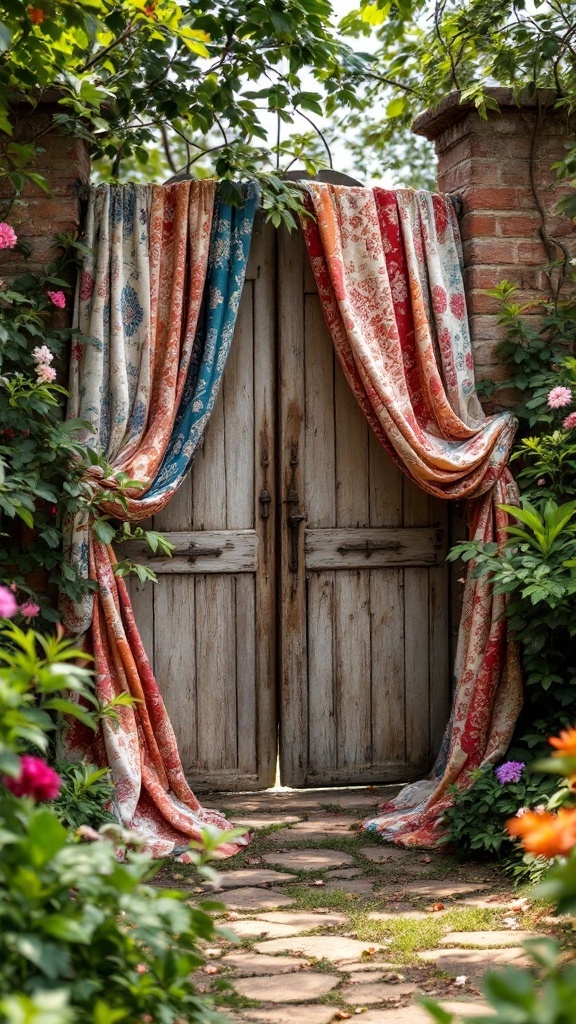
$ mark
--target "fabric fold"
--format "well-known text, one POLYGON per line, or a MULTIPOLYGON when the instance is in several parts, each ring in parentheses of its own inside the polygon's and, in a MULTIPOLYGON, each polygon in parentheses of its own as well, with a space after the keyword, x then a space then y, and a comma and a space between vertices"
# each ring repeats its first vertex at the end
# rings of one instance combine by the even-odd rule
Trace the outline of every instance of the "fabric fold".
MULTIPOLYGON (((100 513, 135 524, 159 512, 168 504, 190 467, 214 405, 231 344, 243 284, 259 190, 253 182, 244 186, 238 207, 222 201, 216 181, 185 181, 170 186, 97 186, 90 195, 85 242, 87 253, 77 289, 75 316, 78 339, 71 352, 69 417, 89 423, 83 439, 103 460, 95 460, 85 482, 100 513)), ((202 808, 186 782, 173 730, 137 629, 125 581, 114 575, 115 551, 94 537, 92 515, 83 512, 68 524, 67 556, 82 577, 96 581, 99 588, 76 605, 62 601, 63 620, 69 633, 86 634, 95 662, 97 692, 104 704, 123 692, 134 698, 134 706, 118 708, 117 721, 104 719, 101 732, 88 753, 111 766, 121 823, 142 832, 152 853, 161 856, 197 837, 203 824, 226 830, 228 823, 219 813, 202 808)), ((86 733, 72 724, 66 741, 69 753, 88 754, 86 733)), ((227 843, 219 849, 224 857, 237 851, 239 845, 227 843)))
MULTIPOLYGON (((305 239, 324 314, 344 374, 370 426, 397 465, 426 492, 443 499, 468 499, 471 539, 504 542, 508 517, 497 505, 516 501, 517 491, 507 465, 517 423, 509 412, 486 417, 476 395, 473 359, 459 255, 458 225, 448 196, 403 189, 393 191, 307 183, 309 217, 302 218, 305 239)), ((523 700, 517 650, 508 633, 503 597, 495 596, 487 578, 475 579, 468 570, 455 670, 456 685, 450 721, 431 779, 407 788, 377 817, 364 826, 405 845, 433 845, 439 839, 439 817, 450 800, 449 785, 467 786, 474 768, 505 753, 523 700)))

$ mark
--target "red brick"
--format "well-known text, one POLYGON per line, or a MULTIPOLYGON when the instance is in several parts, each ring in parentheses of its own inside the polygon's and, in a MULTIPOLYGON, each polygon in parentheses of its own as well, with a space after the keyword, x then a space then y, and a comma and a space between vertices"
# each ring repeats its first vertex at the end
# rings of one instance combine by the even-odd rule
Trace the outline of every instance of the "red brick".
POLYGON ((466 210, 471 212, 475 211, 492 210, 498 211, 515 209, 518 203, 519 189, 500 186, 489 187, 472 185, 462 190, 466 210))
POLYGON ((498 234, 508 237, 525 238, 530 238, 536 234, 541 225, 541 219, 539 214, 535 211, 533 214, 528 212, 520 213, 500 214, 498 222, 498 234))
POLYGON ((514 265, 517 261, 517 250, 518 242, 501 239, 481 238, 471 238, 463 242, 464 259, 465 265, 476 264, 482 264, 500 268, 514 265))
POLYGON ((460 221, 460 230, 463 240, 475 237, 495 237, 497 233, 498 218, 494 215, 486 214, 480 214, 472 212, 464 214, 460 221))
POLYGON ((542 240, 535 240, 519 241, 514 243, 517 247, 518 262, 524 265, 530 265, 539 266, 547 262, 547 255, 542 240))

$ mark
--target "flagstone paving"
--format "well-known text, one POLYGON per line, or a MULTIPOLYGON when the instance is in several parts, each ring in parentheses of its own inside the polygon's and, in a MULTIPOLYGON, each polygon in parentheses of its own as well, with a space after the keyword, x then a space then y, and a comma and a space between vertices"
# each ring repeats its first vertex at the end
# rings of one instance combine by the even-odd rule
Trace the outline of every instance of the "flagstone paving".
POLYGON ((482 999, 480 984, 485 971, 503 964, 526 964, 526 954, 520 943, 535 934, 551 934, 557 926, 545 911, 518 897, 508 880, 488 866, 460 862, 452 855, 384 845, 376 835, 358 830, 358 821, 375 813, 377 805, 394 794, 391 787, 343 790, 222 795, 208 802, 255 831, 249 847, 230 861, 218 862, 221 884, 214 893, 191 868, 180 864, 164 869, 161 880, 189 889, 191 903, 200 903, 208 897, 224 905, 217 922, 223 933, 206 948, 207 966, 198 970, 200 992, 213 992, 215 1003, 229 1024, 332 1024, 350 1018, 366 1024, 431 1024, 432 1018, 417 1001, 425 993, 462 1021, 462 1017, 491 1013, 482 999))

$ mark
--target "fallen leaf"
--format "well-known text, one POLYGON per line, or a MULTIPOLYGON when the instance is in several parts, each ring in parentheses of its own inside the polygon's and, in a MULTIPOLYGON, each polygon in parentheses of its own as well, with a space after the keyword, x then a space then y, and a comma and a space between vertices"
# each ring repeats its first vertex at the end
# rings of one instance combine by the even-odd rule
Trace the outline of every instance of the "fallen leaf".
POLYGON ((441 911, 445 909, 444 904, 438 902, 433 904, 430 908, 431 913, 432 912, 437 912, 441 911))
POLYGON ((353 1015, 350 1013, 346 1012, 342 1010, 338 1010, 340 1011, 337 1011, 334 1017, 335 1020, 343 1020, 348 1019, 353 1015))
POLYGON ((311 884, 315 886, 325 886, 326 882, 321 879, 317 879, 319 880, 314 880, 311 884))
POLYGON ((209 964, 203 967, 203 972, 208 975, 215 975, 220 973, 220 967, 213 964, 209 964))

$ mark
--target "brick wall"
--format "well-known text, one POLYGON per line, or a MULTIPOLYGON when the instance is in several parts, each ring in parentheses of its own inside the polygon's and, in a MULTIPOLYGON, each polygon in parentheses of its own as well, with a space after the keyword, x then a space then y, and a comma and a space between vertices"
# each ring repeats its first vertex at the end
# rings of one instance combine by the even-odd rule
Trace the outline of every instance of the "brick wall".
MULTIPOLYGON (((33 110, 28 106, 15 105, 13 109, 14 142, 35 142, 39 150, 33 169, 46 178, 52 192, 48 196, 38 185, 28 184, 22 197, 11 205, 8 214, 5 199, 12 193, 8 183, 0 183, 0 219, 8 220, 22 240, 28 244, 31 253, 28 258, 17 252, 5 250, 0 253, 0 276, 11 278, 22 273, 38 273, 58 254, 56 236, 62 233, 77 234, 81 216, 80 187, 89 181, 90 163, 86 144, 83 140, 60 134, 52 128, 52 118, 59 108, 53 100, 45 103, 33 110)), ((10 140, 0 135, 0 150, 4 149, 10 140)))
POLYGON ((485 294, 485 289, 494 287, 504 278, 520 286, 519 302, 530 302, 547 294, 550 287, 543 269, 549 259, 541 236, 542 218, 539 206, 544 210, 547 233, 555 237, 576 256, 575 226, 570 220, 556 216, 555 207, 565 188, 557 183, 550 166, 566 153, 565 142, 574 138, 576 122, 570 123, 565 115, 551 110, 553 95, 547 92, 520 107, 514 104, 509 90, 495 88, 490 91, 499 102, 500 112, 490 112, 487 120, 482 120, 475 109, 460 104, 458 93, 451 94, 436 109, 421 116, 414 125, 415 132, 435 141, 439 161, 438 186, 440 191, 458 195, 462 201, 461 228, 465 269, 465 279, 475 356, 477 379, 504 379, 504 369, 495 355, 495 348, 501 339, 501 329, 497 326, 498 301, 485 294))

